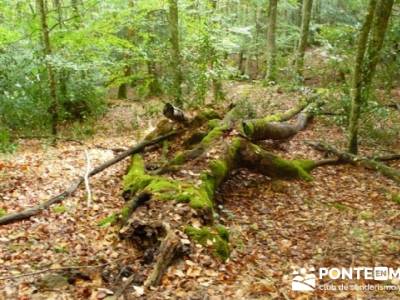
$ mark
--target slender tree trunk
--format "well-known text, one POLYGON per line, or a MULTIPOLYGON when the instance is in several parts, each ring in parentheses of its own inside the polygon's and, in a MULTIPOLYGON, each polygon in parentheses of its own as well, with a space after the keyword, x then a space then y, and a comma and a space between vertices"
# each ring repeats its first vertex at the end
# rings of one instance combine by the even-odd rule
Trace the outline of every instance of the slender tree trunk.
POLYGON ((278 0, 269 0, 268 17, 267 43, 267 69, 266 82, 276 82, 276 72, 277 74, 276 65, 276 30, 277 14, 277 10, 278 0))
MULTIPOLYGON (((214 74, 212 80, 212 85, 214 100, 215 102, 219 102, 219 101, 224 99, 225 97, 224 93, 222 89, 222 83, 217 72, 213 72, 214 74)), ((211 44, 210 66, 211 70, 215 70, 215 66, 218 61, 217 55, 215 47, 211 44)), ((217 7, 217 0, 210 0, 210 2, 212 9, 213 13, 216 13, 217 7)), ((213 21, 211 26, 216 26, 215 21, 213 21)))
POLYGON ((48 76, 50 96, 50 102, 49 111, 51 115, 52 119, 51 121, 52 125, 52 134, 56 137, 57 133, 58 115, 59 107, 57 96, 57 85, 55 75, 55 73, 51 64, 48 60, 48 56, 52 55, 52 51, 47 20, 47 2, 44 0, 37 0, 37 5, 40 17, 41 28, 44 48, 44 57, 45 57, 48 76))
MULTIPOLYGON (((63 103, 67 98, 68 89, 67 88, 67 83, 69 79, 69 73, 65 68, 61 68, 58 73, 59 99, 60 103, 63 103)), ((54 0, 53 2, 57 12, 58 25, 60 29, 64 28, 64 18, 62 9, 61 0, 54 0)))
MULTIPOLYGON (((118 89, 118 99, 127 99, 128 97, 128 82, 121 83, 118 89)), ((129 65, 125 65, 124 68, 124 77, 126 81, 131 75, 131 68, 129 65)), ((126 54, 124 57, 124 60, 129 58, 126 54)))
POLYGON ((149 86, 150 95, 160 95, 162 91, 161 88, 159 80, 159 76, 157 72, 157 70, 155 62, 151 60, 147 61, 147 69, 148 73, 150 76, 152 81, 151 82, 149 86))
POLYGON ((168 0, 169 4, 169 20, 170 40, 172 53, 171 54, 171 66, 173 74, 173 89, 174 103, 178 106, 182 106, 182 90, 181 86, 183 79, 181 68, 181 59, 179 37, 179 33, 178 0, 168 0))
POLYGON ((74 21, 73 22, 75 28, 78 29, 81 23, 81 17, 79 9, 79 4, 77 0, 71 0, 71 5, 73 12, 74 21))
POLYGON ((244 73, 245 75, 243 66, 244 58, 244 51, 242 50, 240 50, 239 54, 238 65, 238 69, 240 73, 240 75, 244 75, 244 73))
POLYGON ((309 32, 309 26, 311 17, 312 7, 313 0, 304 0, 303 2, 302 11, 301 32, 296 55, 296 71, 299 78, 301 79, 303 78, 304 66, 304 61, 305 51, 307 47, 308 36, 309 32))
POLYGON ((349 152, 355 154, 358 152, 358 136, 359 120, 362 108, 367 101, 370 93, 370 87, 376 68, 383 43, 394 0, 370 0, 367 14, 360 32, 357 48, 356 60, 353 74, 352 93, 352 105, 349 124, 349 152))
MULTIPOLYGON (((131 54, 132 53, 129 52, 125 53, 123 59, 126 63, 125 63, 123 72, 124 76, 124 82, 119 86, 118 93, 118 99, 127 99, 128 97, 128 90, 130 79, 131 74, 132 76, 132 69, 130 60, 131 58, 131 54)), ((126 40, 129 42, 133 42, 134 31, 132 30, 134 29, 129 26, 125 29, 127 30, 126 35, 126 40)), ((130 9, 132 9, 134 4, 131 0, 128 5, 130 9)))

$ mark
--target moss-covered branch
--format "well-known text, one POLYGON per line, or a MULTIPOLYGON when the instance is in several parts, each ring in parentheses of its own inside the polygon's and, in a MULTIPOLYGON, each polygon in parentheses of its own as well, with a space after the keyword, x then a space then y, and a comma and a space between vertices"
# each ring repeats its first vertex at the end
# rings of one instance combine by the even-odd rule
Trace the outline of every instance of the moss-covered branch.
POLYGON ((302 100, 293 108, 285 112, 267 116, 263 118, 247 120, 243 121, 241 129, 245 136, 254 141, 260 140, 271 139, 278 140, 287 139, 293 136, 299 131, 304 129, 311 116, 310 112, 301 113, 298 117, 296 124, 283 123, 279 123, 289 120, 300 113, 302 111, 308 106, 310 102, 306 100, 302 100))
POLYGON ((318 163, 312 160, 287 160, 267 151, 256 145, 242 139, 238 159, 241 165, 262 174, 275 178, 299 178, 305 180, 311 180, 310 171, 319 165, 318 163))
POLYGON ((190 160, 196 159, 205 153, 217 140, 223 136, 224 132, 228 131, 232 128, 234 123, 240 116, 239 108, 235 107, 229 111, 222 120, 213 119, 209 122, 209 126, 211 129, 201 140, 194 148, 187 150, 179 152, 168 162, 158 170, 157 170, 156 174, 162 174, 169 171, 173 170, 177 166, 181 165, 190 160))

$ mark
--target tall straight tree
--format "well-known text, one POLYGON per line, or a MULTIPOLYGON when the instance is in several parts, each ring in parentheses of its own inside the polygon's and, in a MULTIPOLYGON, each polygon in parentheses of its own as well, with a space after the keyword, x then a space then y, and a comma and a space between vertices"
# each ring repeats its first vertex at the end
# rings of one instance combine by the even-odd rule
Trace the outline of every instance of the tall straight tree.
POLYGON ((174 103, 178 106, 182 106, 182 90, 181 86, 183 78, 181 68, 181 58, 179 38, 179 23, 178 4, 178 0, 168 0, 169 4, 169 13, 168 17, 170 34, 171 52, 171 67, 173 75, 173 89, 174 103))
POLYGON ((352 105, 349 126, 349 152, 357 155, 358 149, 358 133, 361 110, 368 100, 370 92, 371 85, 379 59, 394 1, 395 0, 370 0, 368 10, 362 27, 359 35, 355 65, 353 74, 352 91, 352 105))
POLYGON ((302 79, 304 70, 304 59, 306 47, 308 42, 309 28, 311 16, 313 0, 303 0, 302 9, 301 31, 296 56, 296 71, 299 78, 302 79))
POLYGON ((277 67, 276 66, 276 30, 277 14, 277 10, 278 0, 269 0, 268 15, 267 43, 267 67, 266 82, 275 82, 276 80, 277 67))
MULTIPOLYGON (((127 99, 128 97, 128 79, 130 82, 130 78, 132 74, 132 68, 130 64, 131 56, 131 50, 129 49, 124 53, 123 58, 125 64, 123 68, 124 80, 126 81, 119 85, 118 92, 118 99, 127 99)), ((133 42, 134 31, 130 24, 126 28, 126 40, 131 43, 133 42)), ((133 0, 128 3, 128 8, 132 11, 134 4, 133 0)))
POLYGON ((51 115, 52 119, 51 123, 52 127, 52 133, 55 137, 57 134, 58 116, 59 110, 59 106, 57 96, 57 85, 55 76, 55 72, 51 64, 48 59, 52 52, 48 25, 47 20, 47 1, 43 0, 36 0, 37 6, 39 12, 41 28, 43 43, 43 52, 46 63, 46 65, 48 76, 49 87, 50 101, 49 111, 51 115))
MULTIPOLYGON (((219 77, 219 75, 215 74, 217 72, 213 72, 214 74, 212 80, 212 87, 213 91, 214 101, 217 102, 224 99, 224 95, 222 87, 222 83, 219 77)), ((216 66, 217 61, 218 63, 217 55, 215 47, 211 43, 210 56, 210 69, 214 71, 216 66)), ((212 9, 212 14, 216 13, 217 7, 217 0, 210 0, 210 2, 212 9)), ((216 22, 212 20, 212 26, 214 27, 216 26, 216 22)))

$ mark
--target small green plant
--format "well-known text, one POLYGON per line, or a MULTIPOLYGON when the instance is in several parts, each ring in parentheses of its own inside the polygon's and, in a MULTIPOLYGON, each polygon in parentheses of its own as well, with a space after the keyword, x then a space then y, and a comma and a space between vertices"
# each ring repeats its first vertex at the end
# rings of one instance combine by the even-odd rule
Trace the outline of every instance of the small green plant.
POLYGON ((117 220, 118 219, 118 215, 114 213, 99 221, 97 224, 100 227, 107 227, 114 224, 117 220))
POLYGON ((0 208, 0 217, 1 217, 7 214, 6 210, 4 208, 0 208))
POLYGON ((58 214, 62 214, 66 212, 67 210, 65 206, 61 205, 58 205, 54 206, 52 210, 56 213, 58 214))
POLYGON ((369 220, 373 219, 374 216, 372 212, 370 211, 362 211, 361 213, 360 211, 359 217, 363 220, 369 220))
POLYGON ((185 232, 188 236, 202 245, 205 246, 210 242, 213 249, 213 253, 224 261, 228 259, 230 254, 229 243, 229 232, 223 225, 217 225, 213 227, 207 227, 197 228, 192 226, 188 226, 185 228, 185 232))
POLYGON ((11 141, 11 138, 8 131, 4 129, 0 129, 0 152, 5 153, 13 153, 16 149, 16 144, 11 141))
POLYGON ((393 193, 391 196, 392 201, 398 204, 400 204, 400 193, 393 193))
POLYGON ((68 253, 68 251, 66 247, 64 246, 56 246, 53 248, 54 252, 59 253, 68 253))

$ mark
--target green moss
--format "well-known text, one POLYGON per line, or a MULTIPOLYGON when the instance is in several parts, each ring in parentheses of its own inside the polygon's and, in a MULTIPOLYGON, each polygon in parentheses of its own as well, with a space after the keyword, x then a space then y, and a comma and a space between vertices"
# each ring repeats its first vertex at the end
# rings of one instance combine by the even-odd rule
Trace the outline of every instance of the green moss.
POLYGON ((7 212, 4 208, 0 208, 0 217, 1 217, 7 214, 7 212))
POLYGON ((234 163, 236 159, 238 151, 241 145, 241 139, 239 138, 234 138, 231 142, 230 146, 228 150, 228 155, 227 159, 231 160, 230 161, 230 163, 234 163))
POLYGON ((393 193, 391 199, 392 197, 392 201, 398 204, 400 204, 400 195, 399 193, 395 194, 397 193, 393 193))
POLYGON ((313 179, 308 170, 312 168, 313 161, 301 160, 286 160, 279 157, 274 157, 273 162, 276 168, 276 174, 284 177, 295 178, 299 178, 307 181, 311 181, 313 179))
POLYGON ((220 122, 220 120, 218 119, 212 119, 208 121, 208 127, 211 128, 211 129, 216 127, 219 126, 220 122))
POLYGON ((99 221, 97 225, 100 227, 106 227, 113 224, 117 221, 118 217, 115 213, 99 221))
POLYGON ((217 139, 223 135, 224 131, 228 129, 228 126, 222 125, 223 126, 218 126, 213 128, 202 140, 201 143, 205 145, 209 145, 210 144, 217 139))
POLYGON ((219 159, 215 160, 213 160, 210 164, 210 168, 212 176, 216 179, 218 185, 227 175, 229 170, 229 169, 226 161, 219 159))
POLYGON ((254 125, 252 121, 250 120, 251 121, 246 121, 242 122, 241 130, 243 134, 249 137, 251 137, 253 135, 254 131, 254 125))
POLYGON ((61 214, 67 211, 66 207, 62 205, 57 205, 52 208, 53 212, 58 213, 56 214, 61 214))
POLYGON ((230 252, 229 245, 228 240, 229 242, 229 234, 226 228, 222 225, 218 225, 214 227, 206 227, 198 228, 191 226, 187 226, 185 229, 185 233, 192 239, 196 241, 206 247, 208 241, 212 242, 213 254, 219 257, 224 261, 229 258, 230 252))
POLYGON ((219 115, 215 110, 211 109, 205 109, 205 110, 201 112, 201 115, 205 117, 206 119, 210 120, 215 119, 219 119, 220 117, 219 115))
POLYGON ((213 207, 213 203, 212 199, 205 190, 200 187, 200 189, 193 189, 194 193, 192 195, 190 202, 190 206, 195 209, 210 208, 212 209, 213 207))
POLYGON ((185 164, 186 158, 183 152, 179 152, 179 153, 175 155, 175 157, 171 160, 170 165, 182 165, 184 162, 185 164))
POLYGON ((225 226, 221 225, 216 225, 215 227, 217 231, 221 238, 228 242, 229 242, 229 232, 226 228, 225 226))

